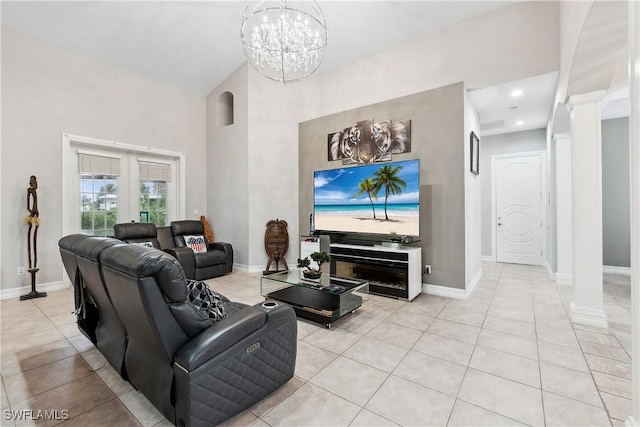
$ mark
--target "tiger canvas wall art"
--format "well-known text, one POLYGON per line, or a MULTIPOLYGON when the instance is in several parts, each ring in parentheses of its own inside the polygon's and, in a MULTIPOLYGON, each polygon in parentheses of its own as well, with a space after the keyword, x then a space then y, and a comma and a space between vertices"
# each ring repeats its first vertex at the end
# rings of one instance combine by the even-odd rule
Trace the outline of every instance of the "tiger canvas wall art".
POLYGON ((411 120, 386 121, 362 120, 351 126, 345 128, 341 131, 328 134, 328 161, 342 160, 342 164, 368 164, 379 162, 391 161, 393 154, 411 152, 411 120))

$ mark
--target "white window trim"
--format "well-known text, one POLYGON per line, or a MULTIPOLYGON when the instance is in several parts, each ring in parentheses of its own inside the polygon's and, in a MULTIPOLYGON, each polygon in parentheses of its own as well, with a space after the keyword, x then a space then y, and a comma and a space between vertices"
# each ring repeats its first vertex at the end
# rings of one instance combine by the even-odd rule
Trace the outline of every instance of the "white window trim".
MULTIPOLYGON (((76 155, 72 152, 71 145, 78 146, 83 146, 83 150, 100 149, 124 151, 130 153, 171 158, 175 160, 177 165, 176 169, 176 185, 178 190, 177 211, 178 218, 186 218, 186 171, 185 154, 183 153, 149 147, 135 145, 69 134, 62 134, 62 235, 65 236, 72 232, 71 228, 72 213, 67 211, 71 205, 71 197, 75 197, 75 193, 70 195, 70 189, 73 185, 73 181, 75 178, 73 164, 76 155)), ((63 278, 65 274, 63 270, 63 278)))

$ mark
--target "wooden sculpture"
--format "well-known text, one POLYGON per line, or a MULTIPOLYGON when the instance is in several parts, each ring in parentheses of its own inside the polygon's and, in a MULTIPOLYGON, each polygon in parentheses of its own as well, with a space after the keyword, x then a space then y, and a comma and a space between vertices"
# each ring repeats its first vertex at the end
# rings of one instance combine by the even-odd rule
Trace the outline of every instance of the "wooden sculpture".
POLYGON ((37 267, 38 258, 37 257, 37 237, 38 229, 40 224, 37 200, 37 177, 32 175, 30 178, 29 187, 27 190, 27 208, 29 214, 24 221, 27 226, 28 224, 27 237, 28 261, 28 270, 31 275, 31 293, 21 296, 19 300, 25 300, 47 296, 46 292, 40 292, 36 291, 36 273, 40 270, 37 267))
POLYGON ((286 221, 277 219, 275 220, 270 220, 266 225, 267 229, 266 229, 264 241, 266 253, 269 257, 269 259, 264 272, 266 274, 288 270, 288 266, 285 257, 288 250, 289 238, 287 228, 288 225, 286 221), (275 261, 275 271, 271 271, 271 266, 275 261), (279 264, 283 263, 283 269, 279 269, 279 264))
POLYGON ((205 216, 204 215, 200 217, 200 221, 202 222, 204 229, 204 234, 206 239, 208 243, 214 243, 214 236, 211 228, 205 216))

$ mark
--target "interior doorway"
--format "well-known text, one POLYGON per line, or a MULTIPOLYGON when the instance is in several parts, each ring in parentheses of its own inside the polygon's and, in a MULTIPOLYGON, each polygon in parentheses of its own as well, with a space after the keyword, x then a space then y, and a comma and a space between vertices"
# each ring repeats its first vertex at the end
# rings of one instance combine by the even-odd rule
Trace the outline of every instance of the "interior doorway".
POLYGON ((533 265, 542 265, 544 258, 545 234, 545 214, 544 210, 545 178, 544 152, 532 152, 504 155, 492 156, 492 245, 495 261, 500 262, 533 265))

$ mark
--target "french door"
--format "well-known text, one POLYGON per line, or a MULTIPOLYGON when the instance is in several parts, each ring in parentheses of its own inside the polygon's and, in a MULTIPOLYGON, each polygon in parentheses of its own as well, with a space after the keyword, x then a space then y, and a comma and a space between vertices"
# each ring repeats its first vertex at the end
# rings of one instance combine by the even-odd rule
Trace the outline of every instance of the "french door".
POLYGON ((184 216, 184 180, 180 171, 184 160, 183 156, 142 147, 111 143, 80 137, 66 136, 63 140, 63 150, 66 154, 63 158, 64 168, 63 215, 65 222, 63 227, 65 234, 77 232, 112 237, 114 224, 124 222, 151 222, 159 226, 166 226, 171 221, 184 216))

